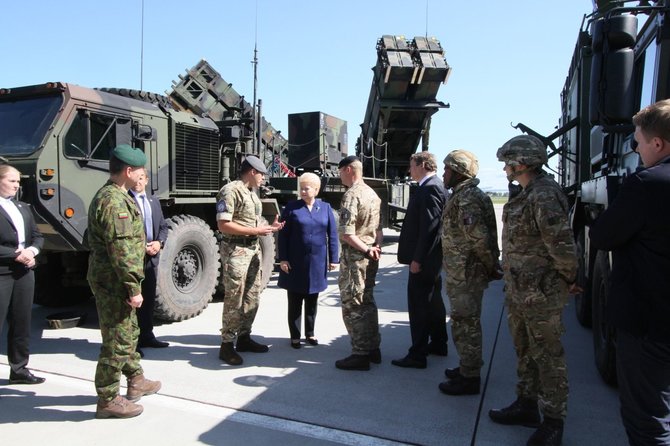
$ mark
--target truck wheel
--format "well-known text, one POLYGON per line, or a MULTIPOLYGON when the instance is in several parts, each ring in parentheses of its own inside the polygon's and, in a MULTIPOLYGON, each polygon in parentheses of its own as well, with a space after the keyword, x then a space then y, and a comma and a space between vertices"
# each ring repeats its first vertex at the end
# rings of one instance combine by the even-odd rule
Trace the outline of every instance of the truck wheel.
POLYGON ((585 290, 581 293, 574 295, 574 300, 576 316, 579 323, 584 327, 591 328, 592 322, 591 284, 587 283, 586 264, 584 257, 584 251, 585 235, 583 229, 579 234, 577 240, 578 259, 579 263, 577 275, 577 282, 585 290))
POLYGON ((605 382, 612 386, 616 386, 616 372, 615 329, 608 324, 606 320, 606 310, 609 292, 609 279, 610 271, 609 260, 607 252, 599 251, 596 257, 594 268, 591 292, 592 302, 592 319, 595 363, 599 373, 605 382))
POLYGON ((158 105, 161 105, 166 108, 172 108, 170 100, 168 97, 155 93, 139 90, 123 88, 95 88, 97 90, 142 101, 158 105))
POLYGON ((166 220, 168 225, 168 238, 161 255, 157 272, 157 282, 155 316, 160 319, 172 322, 188 319, 201 313, 211 300, 218 281, 220 260, 217 242, 212 231, 204 221, 196 217, 185 215, 177 215, 166 220))

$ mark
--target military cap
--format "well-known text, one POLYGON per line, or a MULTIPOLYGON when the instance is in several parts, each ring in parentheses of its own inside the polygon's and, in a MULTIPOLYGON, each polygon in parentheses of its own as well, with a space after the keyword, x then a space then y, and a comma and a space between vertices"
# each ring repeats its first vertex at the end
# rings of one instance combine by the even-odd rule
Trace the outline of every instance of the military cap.
POLYGON ((251 169, 255 169, 257 172, 265 174, 267 173, 266 167, 261 160, 257 157, 252 155, 247 155, 241 165, 241 172, 245 172, 251 169))
POLYGON ((338 165, 338 169, 348 166, 354 162, 356 161, 360 161, 358 157, 354 155, 351 155, 344 158, 340 161, 338 165))
POLYGON ((449 153, 445 159, 444 164, 454 171, 468 178, 473 178, 477 175, 479 167, 477 157, 472 153, 465 150, 458 149, 449 153))
POLYGON ((112 156, 113 156, 125 164, 132 167, 142 167, 146 165, 147 161, 146 155, 142 150, 138 148, 134 148, 127 144, 122 144, 115 147, 112 151, 112 156))
POLYGON ((546 163, 548 159, 546 151, 546 145, 538 138, 532 135, 520 135, 512 138, 500 147, 497 152, 497 157, 499 161, 507 163, 509 165, 513 165, 540 166, 546 163))

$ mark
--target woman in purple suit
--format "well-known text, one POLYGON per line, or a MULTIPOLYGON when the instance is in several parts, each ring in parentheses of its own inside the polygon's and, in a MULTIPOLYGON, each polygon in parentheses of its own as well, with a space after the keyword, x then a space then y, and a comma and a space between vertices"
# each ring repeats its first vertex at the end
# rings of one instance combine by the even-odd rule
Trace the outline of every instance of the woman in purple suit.
POLYGON ((320 187, 320 178, 312 173, 305 173, 299 177, 300 200, 293 201, 287 204, 282 213, 282 219, 285 225, 278 235, 278 252, 281 270, 278 282, 278 286, 287 290, 288 298, 288 322, 292 348, 300 348, 302 303, 305 300, 304 324, 306 341, 312 345, 317 345, 318 341, 314 336, 314 327, 317 310, 318 293, 327 288, 327 272, 335 268, 339 261, 337 228, 332 210, 329 204, 316 198, 320 187))

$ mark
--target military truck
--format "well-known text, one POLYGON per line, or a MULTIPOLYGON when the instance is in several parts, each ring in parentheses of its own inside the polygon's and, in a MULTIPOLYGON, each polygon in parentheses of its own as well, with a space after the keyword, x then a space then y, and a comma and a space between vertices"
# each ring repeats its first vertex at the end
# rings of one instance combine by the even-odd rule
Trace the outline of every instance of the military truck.
MULTIPOLYGON (((218 282, 220 264, 214 217, 216 194, 222 185, 236 178, 238 165, 246 154, 256 154, 262 159, 281 163, 281 155, 289 143, 264 118, 256 126, 254 110, 206 61, 201 61, 176 82, 169 96, 124 89, 93 89, 57 82, 25 87, 0 89, 0 154, 22 171, 22 199, 31 204, 39 226, 45 237, 45 245, 37 273, 36 301, 43 303, 71 303, 78 298, 88 298, 90 294, 85 278, 88 257, 86 244, 87 210, 94 193, 107 180, 110 150, 118 144, 127 143, 142 148, 147 155, 151 191, 159 198, 168 222, 169 234, 158 269, 157 314, 164 320, 175 321, 191 317, 202 311, 211 299, 218 282), (258 129, 260 144, 253 144, 258 129)), ((270 237, 262 237, 264 278, 269 278, 274 263, 274 240, 270 237)), ((277 199, 263 198, 263 216, 270 221, 280 212, 277 199)))
POLYGON ((583 326, 592 326, 595 363, 600 374, 608 384, 616 384, 615 356, 616 352, 616 334, 605 318, 608 300, 611 257, 609 253, 593 249, 589 242, 589 224, 613 201, 624 178, 640 167, 640 159, 634 150, 632 117, 638 110, 654 102, 670 97, 670 23, 669 19, 670 1, 660 0, 651 2, 599 0, 593 2, 594 10, 584 18, 561 97, 562 112, 558 130, 546 137, 519 123, 519 128, 542 139, 549 146, 550 156, 558 156, 558 177, 571 202, 571 223, 579 253, 579 282, 585 291, 575 297, 575 307, 578 320, 583 326))

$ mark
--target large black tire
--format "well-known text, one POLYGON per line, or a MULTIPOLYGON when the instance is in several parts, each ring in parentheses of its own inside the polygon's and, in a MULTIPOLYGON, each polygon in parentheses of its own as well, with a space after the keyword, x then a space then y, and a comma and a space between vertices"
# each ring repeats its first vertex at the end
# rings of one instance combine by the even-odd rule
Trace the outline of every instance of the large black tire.
POLYGON ((188 319, 201 313, 211 300, 218 281, 220 266, 220 257, 217 241, 210 227, 201 219, 186 215, 178 215, 167 219, 168 231, 167 241, 161 255, 157 275, 157 282, 155 316, 159 319, 172 322, 188 319))
POLYGON ((97 90, 125 97, 127 97, 158 105, 161 105, 165 108, 172 108, 170 100, 168 97, 155 93, 139 90, 120 88, 97 88, 97 90))
POLYGON ((583 326, 587 328, 591 327, 592 323, 592 309, 591 288, 591 284, 587 282, 586 266, 587 264, 584 257, 584 253, 585 235, 583 229, 578 236, 576 243, 577 244, 578 258, 579 263, 577 279, 577 284, 583 288, 583 292, 574 295, 574 300, 576 316, 579 323, 583 326))
POLYGON ((592 306, 592 318, 594 349, 594 356, 597 369, 604 381, 611 386, 616 386, 617 381, 616 374, 616 352, 615 345, 616 333, 614 328, 607 323, 606 314, 609 292, 609 279, 610 271, 609 258, 607 252, 599 251, 597 254, 594 266, 592 286, 591 290, 592 306))

